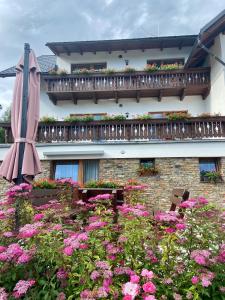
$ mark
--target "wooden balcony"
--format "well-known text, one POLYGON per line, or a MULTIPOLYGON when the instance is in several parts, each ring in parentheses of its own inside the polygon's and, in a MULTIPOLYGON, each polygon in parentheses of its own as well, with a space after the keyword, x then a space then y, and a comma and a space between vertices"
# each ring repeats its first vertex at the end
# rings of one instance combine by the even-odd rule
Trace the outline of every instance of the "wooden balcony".
MULTIPOLYGON (((39 125, 36 143, 100 143, 104 144, 109 143, 119 143, 161 141, 176 141, 225 139, 225 117, 211 117, 209 118, 190 118, 186 120, 174 121, 170 121, 166 119, 142 120, 108 121, 97 121, 77 123, 61 122, 60 121, 52 123, 40 123, 39 125)), ((11 128, 9 123, 0 123, 0 126, 4 131, 3 137, 1 143, 12 143, 13 139, 12 138, 11 128)))
POLYGON ((157 97, 159 101, 165 96, 178 96, 182 100, 187 95, 201 95, 204 100, 206 98, 210 90, 210 68, 195 68, 197 69, 162 71, 154 72, 116 73, 109 75, 101 73, 96 73, 84 75, 48 75, 44 77, 46 87, 46 91, 53 103, 56 104, 58 100, 72 100, 76 105, 78 100, 87 100, 91 99, 97 104, 99 99, 114 99, 117 103, 119 98, 134 98, 139 103, 140 98, 151 97, 157 97))

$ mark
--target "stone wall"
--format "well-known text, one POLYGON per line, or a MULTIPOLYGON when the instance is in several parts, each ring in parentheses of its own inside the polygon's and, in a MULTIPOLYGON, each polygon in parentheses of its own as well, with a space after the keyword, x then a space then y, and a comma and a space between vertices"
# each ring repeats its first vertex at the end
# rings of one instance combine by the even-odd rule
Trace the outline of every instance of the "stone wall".
MULTIPOLYGON (((50 176, 50 170, 51 162, 49 161, 41 161, 42 169, 42 173, 36 176, 36 179, 45 178, 49 178, 50 176)), ((0 197, 4 197, 5 193, 9 187, 13 185, 13 184, 8 182, 2 178, 0 178, 0 197)))
MULTIPOLYGON (((156 210, 160 208, 168 209, 170 206, 170 199, 173 188, 184 188, 190 190, 190 197, 204 196, 211 201, 218 203, 222 203, 225 198, 225 182, 216 184, 206 183, 200 182, 199 166, 199 162, 198 158, 160 158, 155 160, 155 166, 159 171, 159 175, 155 176, 141 177, 136 173, 140 163, 139 159, 104 159, 100 160, 99 173, 99 178, 105 180, 114 180, 125 181, 129 179, 136 179, 140 182, 149 185, 143 196, 149 207, 156 210)), ((51 161, 42 161, 42 173, 35 178, 50 178, 51 161)), ((3 196, 10 184, 0 178, 0 196, 3 196)), ((225 180, 225 157, 221 159, 221 171, 225 180)))
MULTIPOLYGON (((139 166, 139 159, 123 159, 101 160, 100 163, 100 179, 113 179, 125 181, 127 179, 131 178, 136 179, 140 182, 147 184, 148 188, 145 193, 144 197, 149 207, 154 209, 163 208, 168 209, 170 206, 170 199, 173 188, 184 188, 190 190, 190 197, 204 196, 211 201, 218 203, 222 203, 225 198, 225 183, 212 184, 210 183, 200 182, 199 165, 199 158, 160 158, 155 160, 155 166, 159 171, 159 175, 155 176, 141 177, 136 173, 139 166)), ((221 158, 221 169, 222 175, 225 175, 225 158, 221 158)))

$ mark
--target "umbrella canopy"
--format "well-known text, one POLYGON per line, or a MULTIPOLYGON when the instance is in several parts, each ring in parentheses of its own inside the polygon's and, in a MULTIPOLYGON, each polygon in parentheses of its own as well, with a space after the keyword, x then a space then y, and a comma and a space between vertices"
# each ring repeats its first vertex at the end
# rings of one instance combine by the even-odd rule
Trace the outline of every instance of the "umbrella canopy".
POLYGON ((35 147, 35 140, 38 127, 40 99, 40 69, 34 52, 31 50, 29 54, 29 79, 28 84, 27 115, 26 119, 27 123, 26 138, 21 137, 22 108, 23 104, 22 100, 23 94, 23 79, 24 61, 24 57, 21 58, 16 68, 17 71, 13 95, 13 101, 11 113, 11 125, 14 142, 13 144, 7 153, 5 158, 0 168, 0 176, 11 182, 12 181, 16 182, 19 175, 19 159, 20 143, 25 143, 22 165, 22 174, 25 180, 36 175, 41 172, 41 166, 37 151, 35 147))

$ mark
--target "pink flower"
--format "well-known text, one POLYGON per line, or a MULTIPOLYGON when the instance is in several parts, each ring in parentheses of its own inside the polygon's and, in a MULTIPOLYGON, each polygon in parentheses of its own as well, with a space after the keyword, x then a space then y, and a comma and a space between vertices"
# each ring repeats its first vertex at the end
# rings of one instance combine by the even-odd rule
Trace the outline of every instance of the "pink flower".
POLYGON ((74 251, 74 249, 70 246, 68 246, 64 248, 63 253, 68 256, 72 256, 72 255, 74 251))
POLYGON ((136 275, 131 275, 130 278, 130 282, 135 283, 139 283, 140 279, 140 277, 136 275))
POLYGON ((101 221, 97 221, 92 223, 90 223, 86 228, 85 227, 86 231, 91 231, 103 228, 104 227, 109 223, 101 221))
POLYGON ((57 297, 56 300, 66 300, 66 295, 62 292, 60 292, 57 297))
POLYGON ((3 236, 9 238, 14 236, 14 234, 13 233, 9 231, 10 232, 5 232, 4 231, 3 236))
POLYGON ((210 255, 211 255, 211 252, 207 250, 195 250, 191 252, 191 258, 194 259, 195 262, 200 265, 207 265, 208 260, 210 255))
POLYGON ((126 295, 133 297, 131 298, 132 300, 138 295, 140 287, 138 284, 130 282, 125 283, 122 287, 122 293, 124 296, 128 296, 126 295))
POLYGON ((134 299, 132 296, 128 295, 127 295, 123 297, 123 300, 130 300, 134 299))
POLYGON ((110 269, 110 266, 108 262, 104 261, 98 261, 95 263, 96 267, 101 269, 106 270, 110 269))
POLYGON ((142 286, 142 287, 145 292, 153 294, 156 292, 156 286, 150 281, 146 283, 142 286))
POLYGON ((155 296, 153 295, 147 295, 149 296, 144 296, 144 298, 142 299, 147 300, 156 300, 155 296))
POLYGON ((22 297, 27 293, 28 289, 32 287, 35 283, 35 280, 29 279, 31 280, 24 281, 26 280, 22 280, 18 281, 16 285, 13 290, 13 296, 17 299, 22 297))
POLYGON ((190 199, 188 200, 187 200, 183 202, 179 205, 181 208, 191 208, 195 207, 195 206, 197 202, 197 200, 195 199, 190 199))
POLYGON ((30 238, 37 235, 38 234, 39 234, 38 226, 39 227, 40 227, 44 224, 40 222, 36 222, 38 223, 31 224, 27 224, 24 226, 20 228, 19 233, 19 237, 22 238, 30 238))
POLYGON ((34 222, 42 220, 44 218, 44 214, 40 213, 35 215, 34 214, 33 220, 34 218, 34 222))
POLYGON ((171 227, 167 228, 165 230, 166 233, 172 233, 176 232, 176 229, 175 229, 171 227))
POLYGON ((155 216, 155 220, 161 222, 178 222, 179 218, 178 220, 179 215, 178 213, 171 211, 169 212, 157 212, 155 216))
POLYGON ((7 300, 8 299, 8 295, 5 290, 4 288, 0 288, 0 300, 7 300))
POLYGON ((183 223, 179 223, 175 225, 176 229, 181 230, 185 230, 186 229, 186 225, 183 223))
POLYGON ((57 224, 53 226, 52 229, 53 230, 61 230, 62 229, 62 225, 61 224, 57 224))
POLYGON ((175 293, 173 294, 174 300, 182 300, 182 296, 179 294, 175 293))
POLYGON ((94 281, 95 281, 100 277, 100 273, 97 271, 95 270, 91 273, 90 278, 94 281))
POLYGON ((2 246, 0 246, 0 253, 4 252, 7 248, 8 247, 2 246))
POLYGON ((56 274, 57 278, 61 280, 62 279, 67 279, 68 277, 68 273, 62 268, 60 268, 57 272, 56 274))
POLYGON ((211 281, 207 278, 203 278, 201 281, 203 287, 209 287, 207 286, 211 285, 211 281))
POLYGON ((32 256, 28 253, 24 253, 17 259, 17 263, 18 265, 23 264, 25 264, 29 262, 32 258, 32 256))
POLYGON ((199 281, 199 277, 197 276, 193 276, 191 280, 192 284, 194 284, 194 285, 198 283, 199 281))
POLYGON ((149 279, 152 279, 154 277, 154 273, 151 271, 146 270, 148 269, 143 269, 141 273, 141 276, 146 277, 149 279))

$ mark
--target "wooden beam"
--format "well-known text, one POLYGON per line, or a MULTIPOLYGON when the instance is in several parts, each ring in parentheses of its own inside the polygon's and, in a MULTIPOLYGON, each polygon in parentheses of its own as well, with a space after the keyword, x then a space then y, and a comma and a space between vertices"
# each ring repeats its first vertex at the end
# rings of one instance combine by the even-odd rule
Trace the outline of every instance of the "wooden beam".
POLYGON ((140 90, 136 91, 136 102, 139 103, 140 101, 140 91, 138 91, 140 90))
POLYGON ((55 106, 56 104, 57 106, 57 100, 56 96, 52 94, 48 94, 49 98, 55 106))
POLYGON ((93 94, 93 99, 95 104, 98 104, 98 100, 96 96, 96 93, 93 94))
POLYGON ((118 105, 118 93, 119 92, 115 91, 115 100, 118 105))
POLYGON ((70 52, 66 46, 63 46, 63 50, 64 49, 66 54, 67 54, 69 57, 71 53, 70 52))
POLYGON ((210 88, 206 88, 203 92, 202 95, 202 99, 205 100, 209 94, 210 90, 210 88))
POLYGON ((72 99, 74 104, 77 105, 78 100, 76 96, 72 93, 71 92, 72 99))
POLYGON ((183 88, 180 95, 180 101, 184 101, 183 100, 186 95, 186 90, 187 89, 183 88))
POLYGON ((182 40, 179 44, 178 49, 181 50, 183 45, 183 41, 182 40))
POLYGON ((159 102, 161 102, 161 100, 163 96, 163 90, 159 90, 158 101, 159 102))

